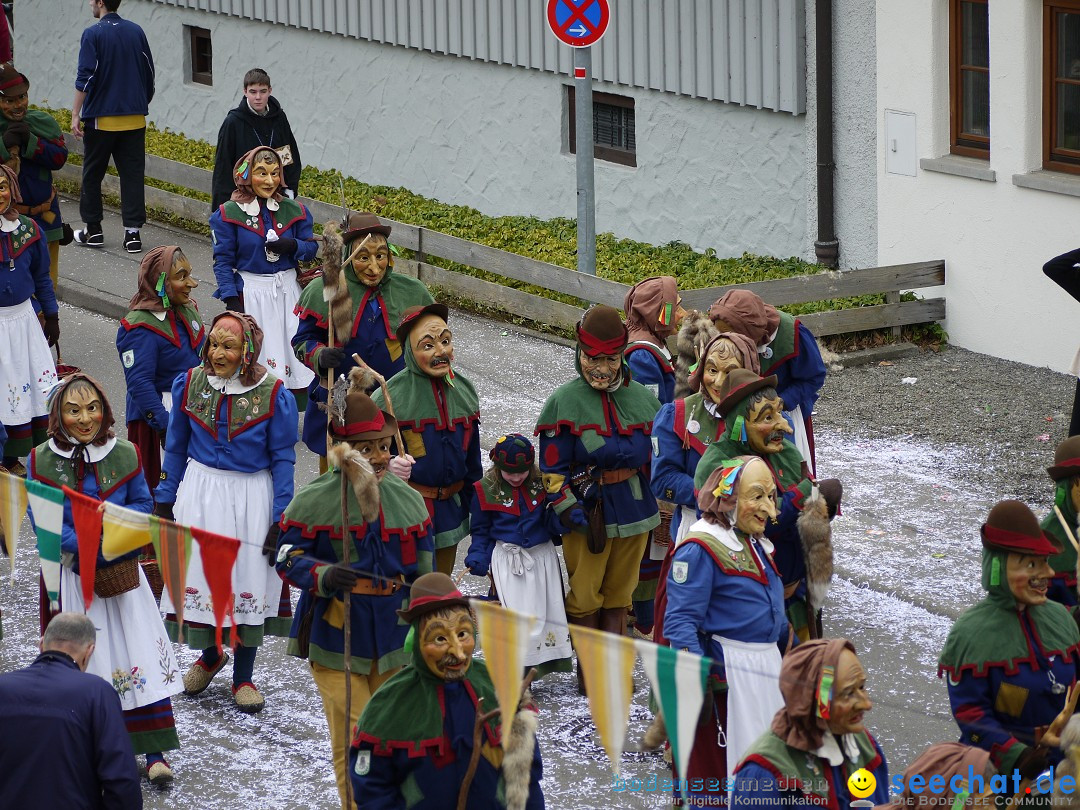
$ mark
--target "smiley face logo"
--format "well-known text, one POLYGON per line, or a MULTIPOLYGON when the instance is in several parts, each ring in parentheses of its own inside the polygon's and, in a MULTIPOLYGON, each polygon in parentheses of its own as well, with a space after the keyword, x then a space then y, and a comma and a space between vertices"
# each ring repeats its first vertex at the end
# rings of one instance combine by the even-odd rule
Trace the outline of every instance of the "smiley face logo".
POLYGON ((848 788, 852 795, 859 799, 863 799, 871 795, 876 790, 876 778, 869 770, 862 768, 851 774, 847 782, 848 788))

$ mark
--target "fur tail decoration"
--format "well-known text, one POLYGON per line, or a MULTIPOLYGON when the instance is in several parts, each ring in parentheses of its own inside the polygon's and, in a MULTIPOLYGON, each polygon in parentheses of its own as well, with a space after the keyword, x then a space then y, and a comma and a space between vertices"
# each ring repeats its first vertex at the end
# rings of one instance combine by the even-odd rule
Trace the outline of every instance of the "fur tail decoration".
POLYGON ((689 387, 688 380, 691 368, 697 363, 700 354, 709 341, 719 333, 705 312, 691 310, 683 320, 676 338, 677 355, 676 360, 676 378, 674 395, 676 399, 684 398, 692 393, 689 387))
POLYGON ((365 522, 370 523, 378 519, 380 514, 380 499, 379 482, 370 464, 358 451, 343 441, 329 448, 327 454, 328 463, 342 470, 350 484, 359 505, 365 522))
POLYGON ((362 366, 356 365, 350 371, 348 377, 349 384, 358 390, 368 392, 378 384, 378 380, 373 371, 367 366, 362 366))
POLYGON ((538 714, 532 703, 532 694, 527 688, 509 730, 509 736, 504 740, 504 754, 502 765, 507 810, 524 810, 528 801, 531 779, 531 773, 538 720, 538 714))
POLYGON ((333 222, 324 224, 323 243, 323 299, 328 303, 329 315, 332 320, 337 341, 343 345, 347 336, 351 334, 353 315, 353 304, 346 279, 342 271, 343 245, 339 224, 333 222))
POLYGON ((655 749, 664 744, 668 739, 666 724, 661 713, 658 710, 653 719, 643 735, 641 741, 641 750, 646 751, 655 749))
POLYGON ((807 580, 810 604, 816 610, 822 607, 833 575, 833 550, 831 540, 831 526, 828 516, 828 507, 824 498, 815 485, 813 492, 806 502, 802 511, 797 520, 797 526, 803 549, 806 564, 807 580))

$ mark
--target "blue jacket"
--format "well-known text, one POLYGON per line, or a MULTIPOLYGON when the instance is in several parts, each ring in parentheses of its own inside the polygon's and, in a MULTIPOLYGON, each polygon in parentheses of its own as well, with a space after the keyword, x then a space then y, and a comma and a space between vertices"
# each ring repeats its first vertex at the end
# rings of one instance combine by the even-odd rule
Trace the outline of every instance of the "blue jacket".
POLYGON ((553 510, 547 507, 546 494, 539 480, 531 491, 524 485, 512 489, 503 481, 503 491, 508 497, 506 501, 499 502, 488 497, 483 480, 474 484, 474 497, 472 502, 470 527, 472 541, 464 564, 477 575, 486 575, 497 540, 528 549, 556 540, 565 531, 553 510))
POLYGON ((784 403, 785 410, 789 411, 800 405, 804 419, 811 415, 826 377, 826 368, 816 341, 812 333, 801 322, 797 322, 797 329, 794 355, 766 370, 770 360, 762 356, 761 361, 763 377, 774 373, 777 377, 776 389, 784 403))
POLYGON ((143 29, 113 12, 105 15, 82 33, 75 89, 87 93, 81 112, 82 120, 94 119, 101 116, 146 115, 154 93, 154 65, 152 55, 143 29))
POLYGON ((53 286, 49 274, 50 261, 46 240, 41 230, 31 218, 21 215, 18 229, 9 233, 0 233, 0 307, 8 307, 23 303, 33 297, 47 316, 58 313, 58 306, 53 286))
POLYGON ((657 398, 663 406, 674 400, 675 371, 669 359, 664 359, 665 352, 658 347, 642 342, 636 342, 629 345, 624 352, 624 356, 631 371, 632 379, 648 388, 657 398))
POLYGON ((29 667, 0 676, 0 757, 0 772, 3 776, 2 796, 4 807, 38 808, 53 807, 69 810, 139 810, 144 804, 133 750, 124 724, 120 701, 112 686, 97 676, 81 672, 69 656, 56 650, 42 653, 29 667))

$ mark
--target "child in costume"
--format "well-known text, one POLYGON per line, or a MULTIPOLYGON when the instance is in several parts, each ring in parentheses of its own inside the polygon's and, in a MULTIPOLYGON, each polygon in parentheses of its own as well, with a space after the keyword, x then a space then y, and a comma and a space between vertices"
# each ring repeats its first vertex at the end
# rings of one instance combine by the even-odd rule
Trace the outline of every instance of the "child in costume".
MULTIPOLYGON (((60 609, 87 614, 98 630, 96 647, 86 671, 100 676, 117 690, 134 753, 146 754, 148 781, 158 786, 173 781, 173 774, 161 752, 179 748, 170 696, 182 691, 178 666, 151 589, 137 561, 139 550, 107 562, 101 554, 99 537, 96 574, 117 566, 133 567, 137 576, 136 588, 108 596, 95 595, 88 610, 84 605, 78 542, 70 500, 65 500, 61 547, 66 561, 61 570, 60 609)), ((139 512, 150 513, 153 503, 134 444, 114 437, 111 405, 100 385, 82 372, 66 376, 50 395, 49 440, 35 448, 28 457, 28 478, 59 488, 64 485, 92 498, 113 503, 139 512)))
POLYGON ((535 453, 532 443, 520 433, 500 437, 489 454, 493 467, 476 483, 471 515, 472 543, 464 564, 474 576, 485 576, 490 572, 500 602, 507 608, 536 618, 525 659, 525 668, 536 667, 538 676, 555 671, 569 672, 572 668, 572 655, 565 613, 561 568, 553 540, 565 531, 554 512, 546 505, 546 496, 539 470, 535 465, 535 453))

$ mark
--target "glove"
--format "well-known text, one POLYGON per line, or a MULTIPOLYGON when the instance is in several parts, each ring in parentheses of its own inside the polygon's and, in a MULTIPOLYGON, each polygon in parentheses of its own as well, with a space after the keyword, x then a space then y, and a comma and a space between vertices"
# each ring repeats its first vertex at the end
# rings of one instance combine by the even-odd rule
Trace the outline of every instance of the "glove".
POLYGON ((278 540, 280 533, 280 525, 275 523, 270 526, 263 543, 262 551, 263 555, 267 557, 268 563, 272 568, 275 565, 277 553, 278 540))
POLYGON ((471 552, 466 556, 465 565, 472 575, 482 577, 487 574, 488 562, 484 554, 479 552, 471 552))
POLYGON ((410 479, 412 470, 415 460, 411 455, 407 454, 403 456, 395 456, 390 459, 388 466, 391 473, 405 481, 410 479))
POLYGON ((173 510, 174 504, 170 503, 155 503, 153 513, 155 516, 172 521, 175 521, 173 510))
POLYGON ((164 451, 166 444, 166 435, 167 431, 166 427, 156 431, 160 446, 164 451))
POLYGON ((1029 747, 1020 756, 1017 760, 1015 767, 1019 772, 1022 778, 1026 780, 1032 780, 1045 770, 1049 765, 1046 754, 1038 749, 1029 747))
POLYGON ((4 145, 10 150, 13 146, 23 147, 29 139, 30 131, 28 124, 24 121, 10 123, 3 136, 4 145))
POLYGON ((842 484, 839 479, 832 478, 818 481, 819 490, 827 505, 828 509, 828 516, 830 520, 834 518, 838 511, 842 497, 843 489, 842 484))
POLYGON ((326 347, 319 351, 317 364, 320 371, 325 371, 341 366, 345 359, 345 353, 344 349, 335 347, 326 347))
POLYGON ((560 522, 568 529, 572 531, 578 530, 587 531, 589 526, 588 519, 583 507, 576 505, 560 514, 560 522))
POLYGON ((322 589, 327 592, 340 591, 350 591, 357 581, 358 575, 352 568, 341 563, 337 563, 331 566, 321 574, 321 581, 322 589))
POLYGON ((230 296, 223 299, 227 310, 232 312, 243 313, 244 309, 239 296, 230 296))
POLYGON ((59 318, 58 314, 44 315, 44 325, 43 330, 49 346, 56 345, 60 335, 59 318))
POLYGON ((265 249, 282 256, 290 256, 296 253, 297 247, 297 240, 290 237, 280 237, 275 240, 265 240, 265 249))

